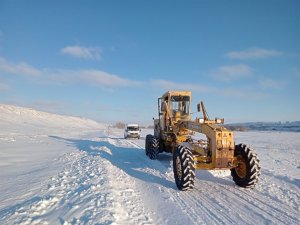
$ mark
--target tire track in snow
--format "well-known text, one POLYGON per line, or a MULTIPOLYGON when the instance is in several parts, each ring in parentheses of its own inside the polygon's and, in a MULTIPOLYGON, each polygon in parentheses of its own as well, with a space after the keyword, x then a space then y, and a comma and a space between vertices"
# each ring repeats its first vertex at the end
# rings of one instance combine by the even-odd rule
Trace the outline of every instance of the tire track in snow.
MULTIPOLYGON (((164 187, 160 187, 159 189, 162 195, 163 194, 167 193, 172 202, 186 214, 187 214, 190 219, 190 223, 199 224, 199 223, 206 224, 207 222, 215 224, 231 224, 235 222, 232 219, 232 217, 222 215, 225 214, 220 212, 225 210, 212 202, 213 199, 211 197, 207 197, 203 190, 198 190, 197 196, 195 193, 196 189, 192 191, 185 192, 174 190, 170 190, 164 187)), ((148 170, 147 172, 158 175, 167 180, 174 182, 173 171, 170 174, 170 163, 160 163, 163 168, 157 168, 157 170, 148 170), (163 171, 160 170, 163 169, 163 171)), ((137 147, 140 149, 145 149, 136 143, 132 140, 124 140, 124 142, 129 143, 133 147, 137 147)), ((141 159, 147 164, 149 163, 158 162, 150 160, 146 157, 141 159)))
MULTIPOLYGON (((242 214, 247 217, 247 213, 248 214, 254 213, 258 215, 257 218, 259 219, 262 215, 266 220, 266 221, 279 223, 284 224, 295 224, 300 222, 299 218, 297 216, 299 213, 299 209, 298 211, 288 205, 281 202, 275 201, 267 196, 262 192, 260 191, 262 186, 269 185, 261 178, 260 182, 255 189, 244 189, 237 186, 230 186, 222 184, 218 185, 211 185, 210 190, 211 194, 217 193, 221 193, 218 198, 219 200, 223 200, 223 205, 226 206, 226 198, 230 199, 231 204, 229 205, 227 204, 229 207, 234 206, 232 209, 237 209, 239 210, 244 207, 247 209, 248 207, 248 213, 245 210, 242 214)), ((251 224, 255 216, 252 216, 249 221, 251 224)))
POLYGON ((296 181, 292 181, 285 176, 280 176, 273 173, 267 170, 263 170, 263 179, 264 185, 260 187, 263 192, 270 198, 274 199, 276 201, 282 202, 283 204, 287 204, 293 207, 294 210, 298 210, 299 212, 300 204, 300 195, 299 188, 296 183, 296 181), (283 179, 288 182, 283 183, 282 184, 281 179, 283 179))
MULTIPOLYGON (((259 188, 252 190, 244 190, 237 187, 232 190, 227 187, 224 187, 228 192, 234 194, 240 198, 241 202, 251 205, 251 208, 255 208, 259 215, 264 215, 266 219, 272 221, 277 220, 276 223, 289 224, 295 224, 300 223, 300 218, 296 215, 299 215, 299 211, 295 210, 292 208, 281 202, 279 203, 267 197, 263 193, 259 192, 259 188)), ((263 183, 259 185, 267 185, 263 183)))
MULTIPOLYGON (((260 221, 262 221, 262 211, 254 205, 253 205, 248 201, 241 197, 237 192, 233 192, 232 188, 228 188, 224 185, 216 184, 217 185, 211 184, 201 185, 206 187, 206 194, 205 196, 206 200, 203 206, 211 202, 216 203, 210 206, 211 210, 214 208, 222 214, 229 215, 229 217, 233 219, 231 223, 234 223, 234 221, 239 221, 245 224, 256 224, 260 221)), ((274 219, 269 219, 268 217, 264 217, 265 222, 274 222, 274 219)), ((281 223, 281 221, 276 221, 279 222, 281 223)), ((245 190, 248 191, 250 190, 245 190)))
POLYGON ((114 187, 115 199, 115 207, 121 216, 116 216, 122 220, 115 222, 123 224, 152 224, 151 213, 145 212, 143 205, 140 198, 140 194, 136 187, 136 181, 133 175, 139 172, 134 169, 134 161, 132 161, 131 156, 136 154, 135 148, 131 149, 127 147, 132 147, 130 143, 126 142, 122 139, 114 137, 103 137, 94 139, 97 143, 101 143, 101 147, 98 146, 94 149, 99 151, 101 157, 107 161, 110 164, 109 169, 108 174, 110 178, 111 186, 114 187))
MULTIPOLYGON (((222 216, 218 213, 219 211, 216 212, 215 205, 210 203, 212 199, 206 198, 206 197, 201 190, 198 190, 201 196, 200 197, 198 193, 195 197, 195 190, 191 191, 184 192, 175 190, 163 190, 163 188, 160 188, 160 192, 166 192, 171 196, 170 198, 182 211, 186 213, 191 220, 192 223, 197 224, 201 223, 205 224, 206 222, 218 224, 225 223, 223 224, 233 223, 234 221, 228 216, 222 216), (211 207, 204 207, 208 205, 211 207), (204 197, 206 200, 204 201, 204 197)), ((164 173, 160 173, 164 178, 170 180, 174 183, 173 171, 171 175, 169 170, 164 171, 164 173)), ((141 149, 145 149, 133 141, 125 140, 133 146, 135 146, 141 149)), ((170 164, 167 165, 162 163, 164 169, 166 169, 170 169, 170 164)), ((152 162, 154 161, 149 161, 152 162)), ((148 162, 148 158, 147 159, 148 162)))
MULTIPOLYGON (((211 196, 207 196, 207 193, 205 193, 206 188, 204 184, 203 189, 194 188, 193 190, 184 192, 177 190, 168 190, 168 193, 173 196, 172 198, 175 204, 179 206, 191 219, 192 223, 197 224, 231 224, 236 222, 232 218, 232 216, 226 214, 224 208, 220 207, 214 200, 211 196)), ((196 181, 196 185, 198 185, 197 183, 196 181)))
POLYGON ((204 221, 214 222, 218 224, 230 224, 235 223, 238 221, 248 224, 256 224, 264 218, 265 222, 269 223, 284 224, 297 224, 300 222, 297 216, 300 213, 288 207, 265 198, 263 193, 259 193, 257 190, 242 189, 237 186, 233 187, 226 185, 215 183, 207 184, 207 181, 202 181, 198 179, 196 181, 194 190, 178 196, 176 200, 180 205, 184 205, 184 208, 192 205, 199 208, 192 210, 193 214, 201 215, 202 218, 206 218, 204 221))
MULTIPOLYGON (((174 208, 179 208, 190 220, 187 222, 190 224, 195 224, 204 223, 203 218, 188 204, 192 201, 185 202, 187 198, 178 197, 178 195, 184 195, 188 196, 187 193, 182 192, 178 192, 177 190, 172 189, 162 186, 158 186, 156 194, 160 194, 161 198, 169 200, 173 208, 175 204, 177 206, 174 208)), ((144 171, 155 176, 160 177, 168 181, 174 182, 172 177, 168 176, 169 170, 169 165, 164 164, 156 160, 154 161, 150 160, 146 155, 139 155, 141 154, 135 156, 143 163, 149 167, 149 168, 144 169, 144 171), (155 169, 152 169, 154 164, 158 164, 155 169)), ((143 150, 144 148, 132 140, 124 139, 124 140, 120 139, 114 144, 119 145, 125 145, 143 150)), ((169 224, 167 220, 163 222, 169 224)), ((157 188, 152 186, 155 190, 157 188)), ((216 218, 211 217, 212 220, 216 218)), ((217 223, 220 220, 216 220, 217 223)))

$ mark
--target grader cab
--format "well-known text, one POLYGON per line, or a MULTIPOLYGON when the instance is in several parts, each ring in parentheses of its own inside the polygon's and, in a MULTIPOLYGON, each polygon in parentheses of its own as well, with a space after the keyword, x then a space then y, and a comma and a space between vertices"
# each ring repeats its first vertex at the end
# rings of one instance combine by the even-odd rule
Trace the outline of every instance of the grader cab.
POLYGON ((164 152, 168 152, 173 154, 173 166, 174 176, 177 187, 181 190, 190 190, 194 188, 195 169, 204 169, 208 170, 225 169, 231 170, 231 174, 235 183, 239 186, 247 188, 253 188, 258 181, 260 171, 259 160, 256 153, 251 147, 244 144, 235 144, 233 132, 220 125, 224 123, 224 119, 216 118, 212 120, 209 118, 203 102, 197 105, 198 112, 202 111, 202 118, 191 119, 190 105, 191 101, 191 92, 187 91, 168 91, 160 98, 158 98, 158 119, 154 119, 154 135, 146 135, 145 152, 148 157, 153 160, 158 158, 159 153, 164 152), (194 138, 200 135, 195 135, 196 132, 202 134, 202 138, 194 138))

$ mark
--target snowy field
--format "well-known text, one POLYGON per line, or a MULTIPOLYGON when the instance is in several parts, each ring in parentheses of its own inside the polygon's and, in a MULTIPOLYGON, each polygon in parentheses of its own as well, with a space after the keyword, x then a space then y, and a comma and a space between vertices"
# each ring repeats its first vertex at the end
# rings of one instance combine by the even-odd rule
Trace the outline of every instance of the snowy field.
POLYGON ((173 177, 171 155, 161 154, 158 160, 152 161, 144 155, 144 136, 152 130, 143 130, 141 140, 123 139, 123 130, 109 128, 106 124, 99 124, 93 121, 74 117, 61 116, 28 109, 0 104, 0 224, 256 224, 300 224, 300 133, 286 132, 235 132, 236 142, 251 144, 256 150, 261 161, 262 172, 260 181, 255 189, 244 189, 235 185, 231 178, 229 171, 196 171, 195 190, 184 192, 177 190, 173 177))

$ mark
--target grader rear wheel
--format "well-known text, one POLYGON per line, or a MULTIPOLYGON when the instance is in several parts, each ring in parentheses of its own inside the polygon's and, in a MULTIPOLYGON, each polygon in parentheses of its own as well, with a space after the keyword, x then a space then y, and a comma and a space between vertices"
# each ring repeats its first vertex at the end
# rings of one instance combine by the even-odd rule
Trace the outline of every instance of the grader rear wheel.
POLYGON ((194 162, 192 152, 190 148, 186 146, 180 145, 179 145, 173 154, 173 169, 175 181, 177 186, 179 190, 184 190, 182 191, 188 190, 192 190, 194 186, 195 170, 194 166, 194 162))
POLYGON ((145 153, 148 157, 149 154, 149 150, 151 145, 151 140, 153 137, 153 135, 149 134, 147 136, 146 134, 145 147, 145 153))
POLYGON ((148 154, 149 158, 153 160, 158 158, 159 152, 159 139, 151 135, 151 138, 148 139, 150 139, 149 142, 148 154))
POLYGON ((243 144, 240 144, 235 146, 235 150, 234 154, 237 160, 238 164, 238 166, 232 169, 231 170, 231 174, 235 183, 239 186, 246 188, 253 188, 256 184, 258 182, 259 174, 260 176, 260 171, 259 160, 254 150, 248 146, 243 144))

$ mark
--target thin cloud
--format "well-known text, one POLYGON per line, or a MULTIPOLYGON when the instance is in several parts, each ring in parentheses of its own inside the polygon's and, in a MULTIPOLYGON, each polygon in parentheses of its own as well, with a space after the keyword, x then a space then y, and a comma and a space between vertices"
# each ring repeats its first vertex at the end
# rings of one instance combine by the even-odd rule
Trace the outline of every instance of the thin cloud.
POLYGON ((278 89, 283 88, 286 84, 286 83, 282 81, 276 80, 269 78, 264 78, 259 80, 259 86, 264 89, 278 89))
POLYGON ((243 99, 255 99, 257 100, 265 98, 266 96, 265 94, 258 91, 254 91, 248 88, 247 89, 247 90, 235 88, 236 89, 228 88, 219 88, 211 86, 207 86, 203 85, 186 83, 176 83, 171 81, 163 80, 152 80, 151 83, 153 87, 159 88, 165 90, 191 91, 197 93, 201 93, 212 94, 220 96, 224 96, 243 99), (248 94, 251 93, 251 95, 248 94))
POLYGON ((228 52, 226 55, 227 58, 234 59, 246 60, 247 59, 257 59, 273 57, 279 56, 283 54, 282 52, 276 50, 272 50, 259 48, 250 48, 243 51, 238 51, 228 52))
POLYGON ((219 89, 215 92, 219 95, 222 96, 232 97, 236 98, 245 99, 250 100, 248 99, 254 100, 258 100, 266 98, 267 95, 266 94, 256 90, 254 92, 254 90, 249 88, 243 89, 223 88, 225 89, 219 89), (250 93, 252 94, 249 94, 250 93))
POLYGON ((32 79, 37 82, 45 84, 59 85, 72 84, 81 84, 97 86, 106 88, 142 86, 144 84, 138 81, 127 79, 120 76, 103 71, 99 70, 74 70, 52 69, 38 69, 32 66, 25 63, 12 63, 3 58, 0 57, 0 72, 19 75, 26 75, 26 77, 32 79))
POLYGON ((13 63, 9 62, 4 58, 0 57, 0 71, 9 73, 23 75, 32 77, 41 75, 42 72, 40 70, 33 67, 24 62, 20 63, 13 63))
POLYGON ((79 80, 81 80, 87 83, 94 85, 102 86, 107 87, 125 87, 136 86, 141 85, 141 82, 136 81, 123 78, 117 75, 111 74, 103 71, 97 70, 82 70, 77 73, 78 75, 79 80))
POLYGON ((296 78, 300 78, 300 70, 297 68, 296 67, 292 68, 291 72, 292 70, 292 75, 296 78))
POLYGON ((251 67, 245 64, 237 64, 239 65, 223 66, 222 66, 215 70, 211 73, 213 78, 219 81, 223 81, 227 82, 230 81, 247 77, 251 76, 252 72, 252 71, 251 67))
POLYGON ((210 92, 214 90, 210 87, 202 85, 186 83, 176 83, 171 81, 163 80, 151 80, 151 82, 152 86, 167 90, 180 90, 185 91, 183 90, 198 92, 210 92))
POLYGON ((0 91, 6 91, 10 89, 10 86, 4 83, 0 83, 0 91))
POLYGON ((60 85, 71 84, 79 84, 92 86, 96 86, 106 88, 129 87, 135 87, 140 86, 143 84, 137 81, 124 78, 120 76, 103 71, 99 70, 63 70, 59 69, 57 70, 45 70, 45 75, 48 79, 48 83, 60 85))
POLYGON ((101 53, 101 49, 98 47, 92 47, 74 46, 67 46, 63 48, 60 51, 61 54, 68 55, 72 57, 84 59, 89 60, 101 60, 102 58, 101 53))

